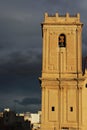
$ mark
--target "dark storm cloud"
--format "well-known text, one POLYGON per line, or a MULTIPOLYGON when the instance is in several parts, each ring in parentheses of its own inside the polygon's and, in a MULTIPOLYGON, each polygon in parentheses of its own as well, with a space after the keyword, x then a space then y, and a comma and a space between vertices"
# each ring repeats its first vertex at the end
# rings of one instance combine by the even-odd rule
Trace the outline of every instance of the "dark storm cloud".
POLYGON ((19 48, 23 49, 21 48, 25 46, 23 45, 27 45, 24 47, 28 46, 29 47, 34 45, 34 43, 36 47, 37 46, 41 43, 39 42, 40 40, 40 29, 39 24, 35 23, 37 24, 34 23, 35 19, 34 21, 33 17, 29 18, 28 17, 26 21, 26 19, 23 21, 18 21, 17 19, 9 18, 3 18, 3 19, 2 23, 0 20, 0 45, 1 45, 7 49, 9 49, 13 47, 16 48, 21 49, 19 48))
POLYGON ((11 1, 7 2, 5 0, 1 2, 0 6, 3 6, 3 8, 0 8, 0 44, 1 48, 5 49, 9 51, 13 50, 18 49, 23 51, 23 49, 29 48, 33 46, 34 47, 40 46, 40 38, 41 40, 40 33, 40 25, 39 16, 39 12, 35 10, 33 11, 32 12, 32 7, 31 5, 35 6, 35 8, 37 7, 35 3, 33 4, 32 2, 25 0, 25 2, 23 1, 14 1, 16 2, 11 1))
POLYGON ((12 107, 16 103, 18 111, 22 110, 21 111, 25 110, 24 104, 25 105, 27 105, 26 111, 32 110, 38 110, 38 106, 37 104, 40 97, 41 92, 40 87, 38 80, 38 78, 41 74, 41 54, 42 48, 41 50, 42 44, 41 30, 40 23, 43 21, 44 17, 44 13, 47 12, 50 14, 55 14, 53 13, 59 12, 60 15, 65 15, 67 11, 68 12, 72 15, 74 15, 79 12, 81 15, 81 20, 84 24, 83 31, 83 56, 85 56, 87 51, 86 35, 87 33, 87 24, 86 20, 87 16, 87 1, 85 0, 78 1, 72 0, 74 1, 60 0, 40 0, 42 1, 36 0, 2 0, 4 1, 0 1, 0 106, 4 106, 5 108, 6 104, 7 104, 12 107))
POLYGON ((29 105, 39 105, 41 103, 40 99, 36 98, 27 98, 29 97, 22 99, 22 101, 16 100, 14 100, 14 102, 19 104, 20 105, 26 106, 29 105))
POLYGON ((40 98, 35 97, 34 99, 34 97, 30 98, 31 97, 26 97, 21 100, 16 100, 15 98, 14 103, 17 105, 15 106, 19 106, 15 108, 17 109, 21 108, 19 109, 23 112, 24 111, 36 112, 40 110, 41 110, 41 102, 40 98), (22 109, 23 109, 23 110, 22 111, 22 109))
POLYGON ((4 58, 6 59, 1 59, 2 61, 0 64, 0 73, 6 74, 10 74, 9 75, 13 73, 14 74, 26 74, 24 73, 29 74, 27 73, 32 74, 34 73, 32 72, 37 73, 38 73, 38 69, 40 73, 41 67, 41 54, 40 52, 36 52, 36 51, 31 50, 26 53, 25 54, 20 52, 14 52, 9 55, 6 57, 4 58), (8 59, 5 58, 9 57, 8 58, 8 59))
POLYGON ((32 93, 31 98, 33 94, 37 92, 40 92, 38 77, 40 76, 41 68, 41 54, 40 54, 37 52, 30 50, 32 51, 27 52, 27 55, 23 54, 22 54, 19 52, 13 53, 10 55, 8 60, 6 62, 6 60, 1 63, 0 64, 0 91, 3 95, 3 93, 10 94, 16 92, 16 96, 19 95, 25 95, 31 93, 32 93), (34 87, 31 87, 32 86, 34 87))

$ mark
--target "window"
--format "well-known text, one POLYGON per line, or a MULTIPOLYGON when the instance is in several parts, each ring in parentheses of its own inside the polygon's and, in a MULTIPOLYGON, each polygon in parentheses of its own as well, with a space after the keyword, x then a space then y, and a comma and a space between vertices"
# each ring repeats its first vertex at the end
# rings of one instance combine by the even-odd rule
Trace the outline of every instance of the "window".
POLYGON ((59 47, 66 47, 66 38, 65 34, 60 34, 58 39, 58 43, 59 47))
POLYGON ((86 89, 87 88, 87 84, 85 84, 86 89))
POLYGON ((60 130, 69 130, 69 128, 67 127, 62 127, 62 129, 60 130))
POLYGON ((55 108, 56 107, 52 106, 52 111, 55 111, 55 108))
POLYGON ((73 112, 73 107, 70 107, 70 111, 73 112))

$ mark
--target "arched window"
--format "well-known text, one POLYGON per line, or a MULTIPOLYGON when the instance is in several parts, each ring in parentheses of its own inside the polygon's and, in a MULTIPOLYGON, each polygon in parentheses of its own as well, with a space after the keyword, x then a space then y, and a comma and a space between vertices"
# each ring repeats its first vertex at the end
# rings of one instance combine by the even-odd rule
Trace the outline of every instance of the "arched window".
POLYGON ((66 47, 66 38, 65 34, 60 34, 58 40, 59 47, 66 47))

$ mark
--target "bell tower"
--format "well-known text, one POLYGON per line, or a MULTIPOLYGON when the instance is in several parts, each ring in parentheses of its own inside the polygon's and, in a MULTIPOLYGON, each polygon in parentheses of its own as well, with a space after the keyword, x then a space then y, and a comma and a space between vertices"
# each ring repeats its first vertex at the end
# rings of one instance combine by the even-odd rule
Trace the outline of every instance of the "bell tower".
POLYGON ((87 98, 87 94, 85 92, 87 91, 85 85, 87 77, 82 75, 82 25, 83 25, 80 21, 80 13, 75 16, 70 16, 68 12, 65 16, 61 16, 57 13, 54 15, 48 15, 48 13, 45 13, 45 15, 44 22, 40 25, 42 25, 42 32, 43 44, 42 71, 42 75, 40 79, 41 80, 42 96, 42 113, 41 126, 41 130, 87 130, 86 122, 85 118, 85 114, 87 114, 87 104, 85 100, 83 99, 87 98))

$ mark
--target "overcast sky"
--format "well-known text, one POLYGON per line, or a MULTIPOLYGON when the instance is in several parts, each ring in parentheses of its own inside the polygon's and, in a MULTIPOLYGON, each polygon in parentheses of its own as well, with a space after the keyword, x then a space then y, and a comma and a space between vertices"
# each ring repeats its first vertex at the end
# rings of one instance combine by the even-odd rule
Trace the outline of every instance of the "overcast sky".
POLYGON ((66 12, 68 12, 72 15, 78 14, 79 12, 81 16, 81 20, 84 25, 83 30, 83 58, 87 53, 86 54, 87 48, 87 43, 86 39, 87 35, 87 0, 0 0, 0 112, 4 108, 9 107, 14 110, 18 112, 23 112, 27 111, 34 112, 40 110, 41 96, 41 90, 38 79, 41 75, 41 65, 42 47, 42 43, 41 26, 40 25, 44 18, 44 13, 47 12, 50 14, 54 14, 57 12, 61 15, 66 14, 66 12))

